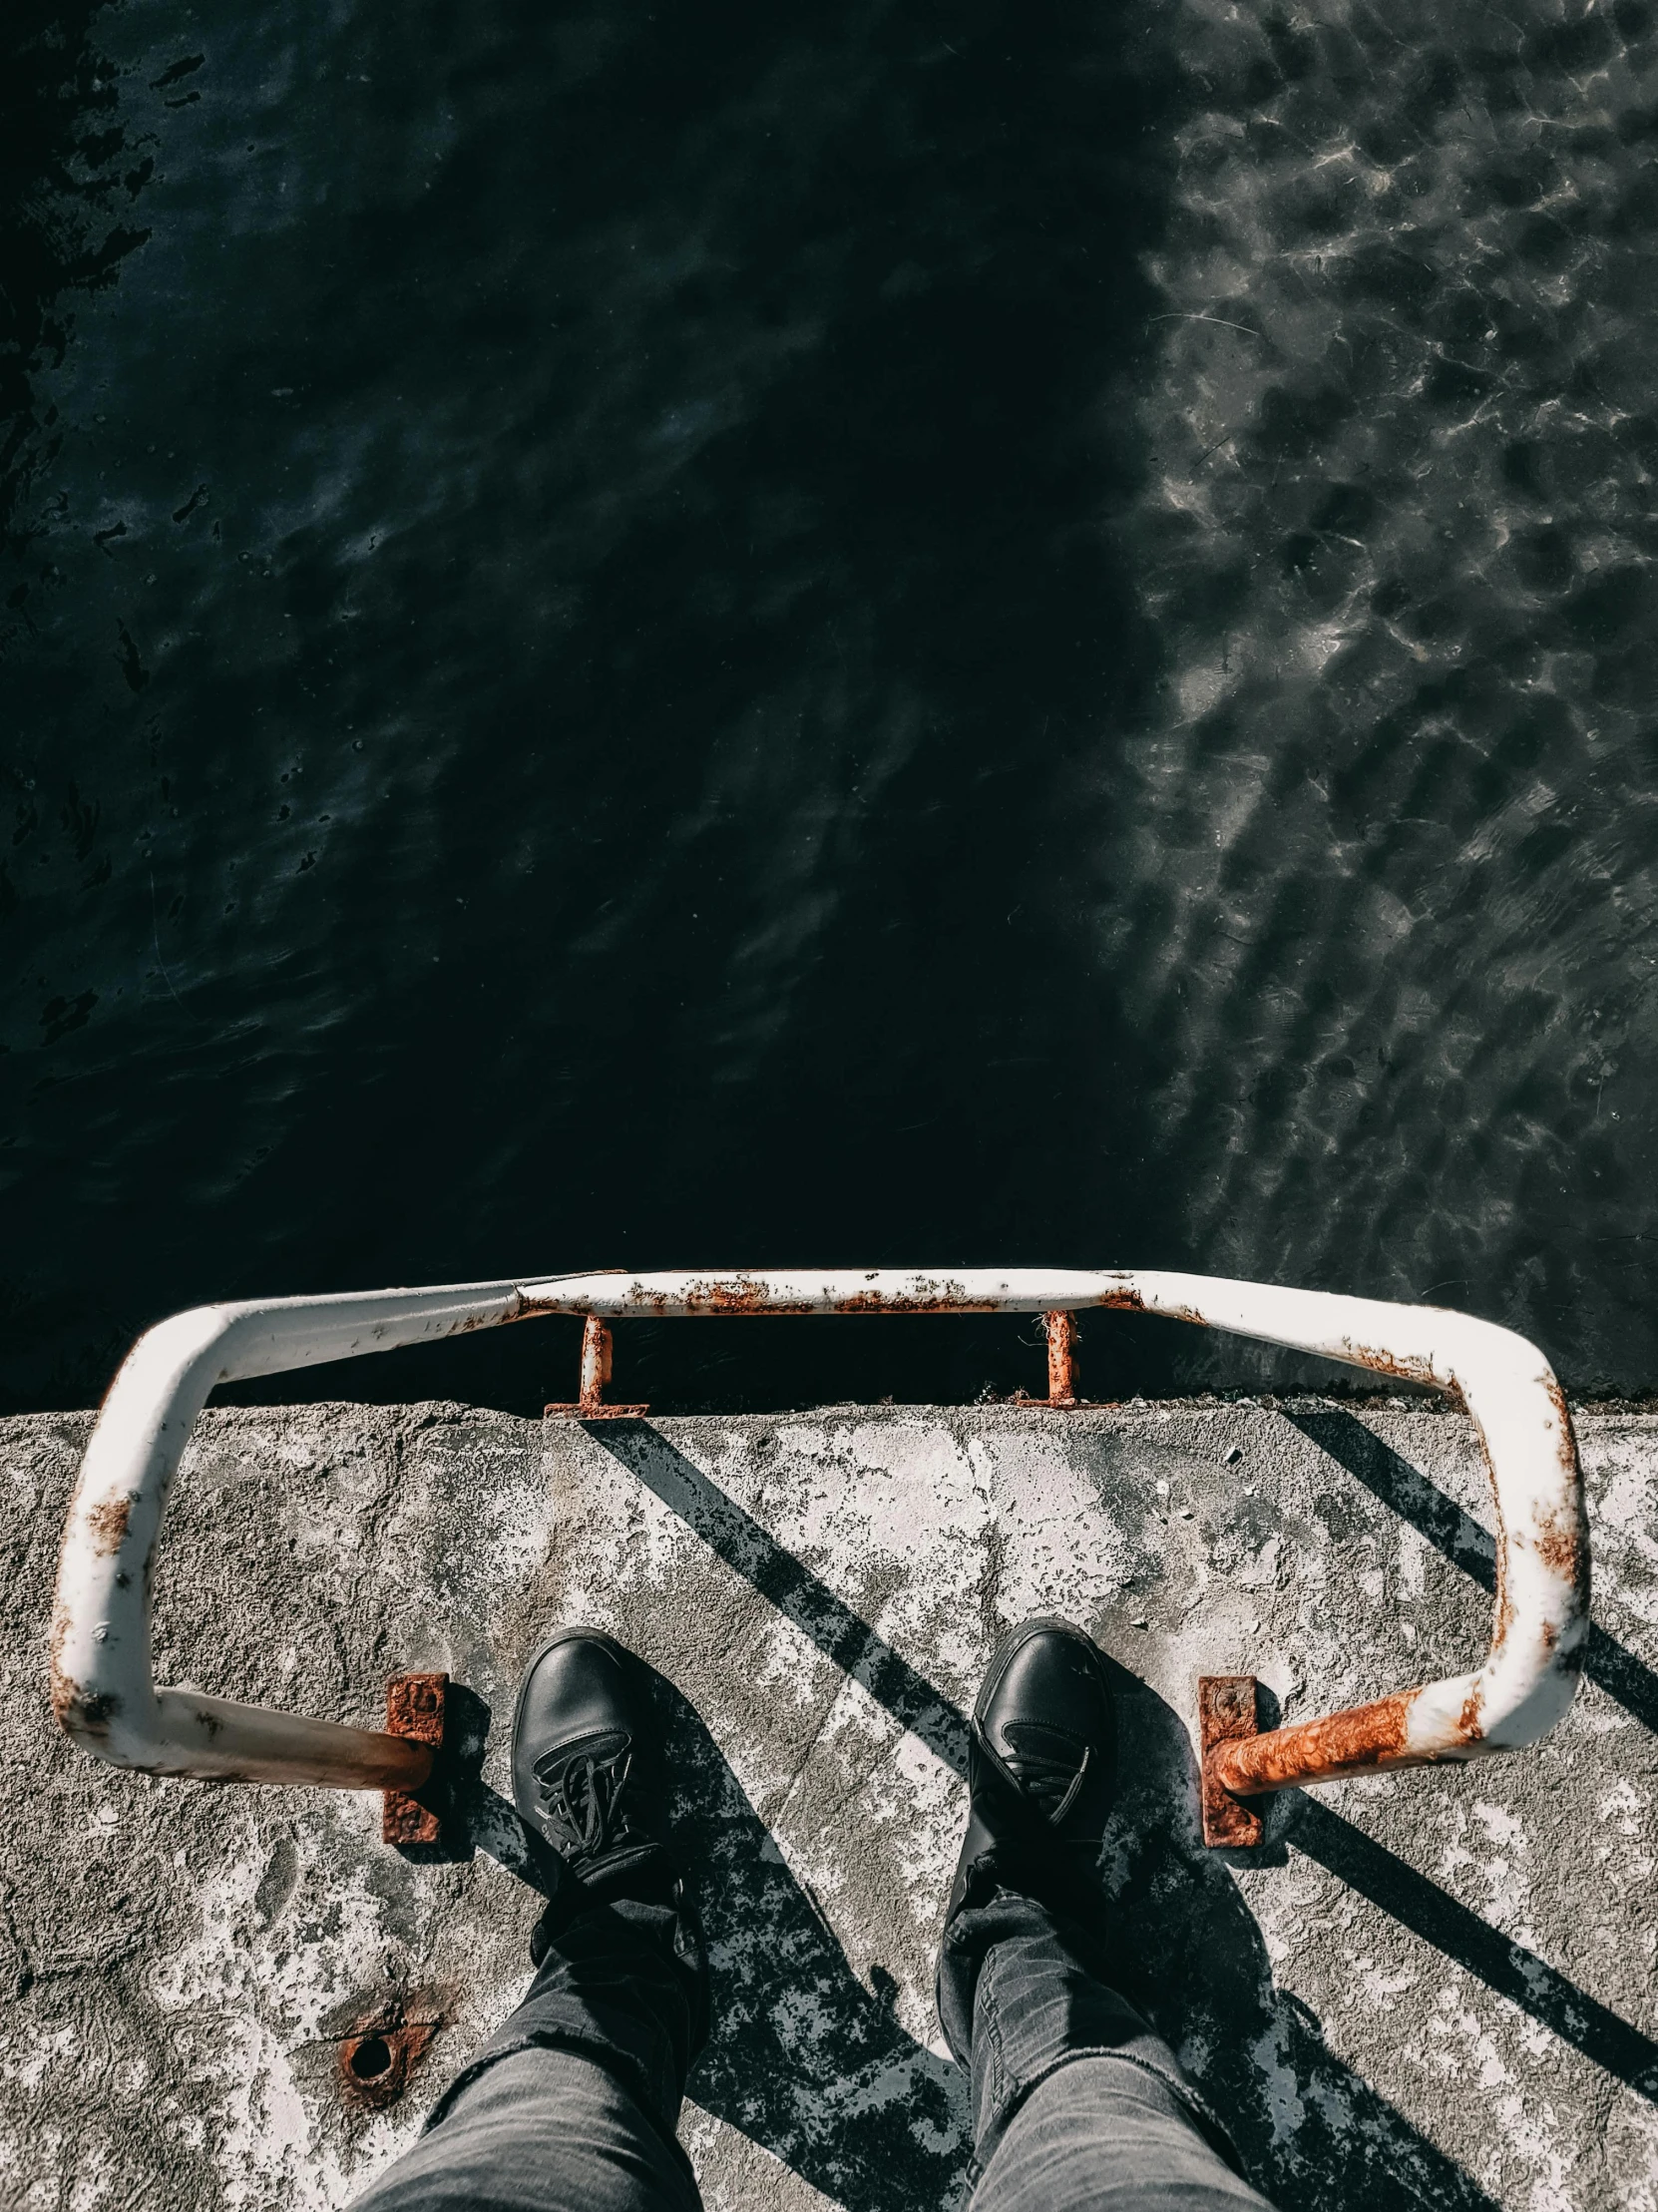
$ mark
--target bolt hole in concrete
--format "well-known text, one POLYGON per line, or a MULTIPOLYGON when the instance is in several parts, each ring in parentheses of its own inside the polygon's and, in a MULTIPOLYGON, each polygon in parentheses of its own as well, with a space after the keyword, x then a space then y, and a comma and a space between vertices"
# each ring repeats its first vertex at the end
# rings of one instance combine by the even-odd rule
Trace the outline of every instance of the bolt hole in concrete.
POLYGON ((350 2051, 348 2061, 350 2072, 360 2080, 374 2080, 384 2075, 393 2065, 394 2055, 390 2045, 382 2035, 370 2035, 362 2040, 350 2051))
POLYGON ((357 2011, 336 2043, 337 2082, 345 2105, 353 2110, 381 2110, 397 2102, 408 2090, 444 2017, 442 2004, 429 1993, 404 1993, 357 2011))

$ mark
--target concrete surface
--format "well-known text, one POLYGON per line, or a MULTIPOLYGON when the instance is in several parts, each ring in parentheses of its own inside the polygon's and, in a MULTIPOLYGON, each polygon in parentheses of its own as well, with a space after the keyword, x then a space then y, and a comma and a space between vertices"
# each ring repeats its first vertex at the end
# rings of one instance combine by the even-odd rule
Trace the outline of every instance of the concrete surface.
POLYGON ((1307 1402, 1133 1406, 1058 1416, 1008 1409, 832 1409, 785 1417, 542 1425, 450 1406, 208 1411, 184 1466, 164 1546, 157 1619, 161 1678, 371 1722, 390 1671, 445 1667, 493 1714, 468 1859, 412 1864, 379 1844, 377 1798, 160 1783, 95 1766, 56 1735, 44 1700, 42 1644, 60 1520, 90 1417, 45 1416, 0 1423, 8 1575, 0 2053, 0 2201, 46 2212, 338 2206, 408 2141, 434 2093, 520 1990, 536 1903, 499 1790, 515 1674, 549 1624, 588 1618, 616 1630, 659 1667, 681 1786, 678 1824, 712 1936, 719 2020, 682 2127, 711 2207, 923 2208, 954 2203, 963 2162, 963 2082, 936 2042, 930 1954, 963 1814, 964 1713, 994 1637, 1028 1610, 1057 1609, 1090 1626, 1122 1668, 1123 1793, 1106 1863, 1124 1975, 1231 2117, 1254 2176, 1285 2207, 1658 2208, 1653 1891, 1658 1690, 1658 1421, 1629 1414, 1581 1419, 1594 1523, 1597 1631, 1579 1704, 1546 1745, 1505 1761, 1280 1798, 1259 1860, 1225 1862, 1196 1844, 1189 1727, 1198 1672, 1256 1670, 1295 1716, 1471 1661, 1485 1633, 1490 1554, 1482 1477, 1463 1421, 1400 1402, 1357 1409, 1307 1402), (428 2044, 393 2101, 364 2109, 341 2088, 340 2038, 402 2016, 428 2044))

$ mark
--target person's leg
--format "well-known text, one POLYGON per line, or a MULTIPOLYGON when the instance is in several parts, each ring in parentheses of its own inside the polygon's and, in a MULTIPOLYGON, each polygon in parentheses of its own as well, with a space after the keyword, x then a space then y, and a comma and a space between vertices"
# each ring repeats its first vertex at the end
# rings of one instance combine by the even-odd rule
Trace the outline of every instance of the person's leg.
POLYGON ((972 2067, 976 2172, 973 2212, 1080 2212, 1081 2207, 1109 2207, 1114 2212, 1266 2212, 1263 2199, 1237 2175, 1234 2154, 1219 2121, 1154 2029, 1110 1984, 1107 1960, 1088 1928, 1033 1898, 997 1886, 952 1922, 941 1964, 941 2008, 954 2046, 972 2067))
POLYGON ((649 1699, 637 1663, 607 1639, 577 1630, 547 1645, 530 1664, 514 1718, 514 1786, 520 1813, 571 1869, 532 1938, 535 1977, 526 1996, 440 2099, 419 2142, 358 2200, 355 2212, 698 2212, 698 2190, 675 2134, 685 2075, 706 2034, 707 1981, 700 1930, 657 1840, 662 1783, 649 1699))
POLYGON ((357 2203, 356 2212, 699 2212, 700 2199, 676 2146, 653 2127, 635 2098, 607 2068, 565 2049, 536 2046, 500 2059, 455 2102, 441 2125, 428 2133, 357 2203))
POLYGON ((1036 1620, 1015 1631, 993 1659, 974 1713, 970 1746, 970 1819, 946 1920, 937 1982, 940 2020, 954 2056, 973 2070, 975 2212, 1079 2212, 1086 2206, 1121 2212, 1268 2212, 1263 2199, 1241 2179, 1225 2130, 1154 2029, 1112 1986, 1110 1962, 1095 1931, 1100 1901, 1093 1873, 1114 1784, 1114 1717, 1104 1664, 1090 1640, 1064 1622, 1036 1620))

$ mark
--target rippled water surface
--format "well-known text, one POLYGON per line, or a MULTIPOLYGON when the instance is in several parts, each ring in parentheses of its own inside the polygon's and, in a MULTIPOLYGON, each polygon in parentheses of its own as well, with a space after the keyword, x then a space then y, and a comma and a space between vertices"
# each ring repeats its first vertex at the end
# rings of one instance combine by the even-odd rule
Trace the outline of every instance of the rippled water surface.
MULTIPOLYGON (((563 8, 513 1, 34 4, 6 95, 30 116, 1 158, 24 199, 7 247, 5 627, 2 1391, 14 1406, 86 1403, 138 1327, 187 1301, 602 1265, 1027 1261, 1172 1265, 1464 1305, 1534 1333, 1578 1389, 1658 1388, 1651 1305, 1658 919, 1658 18, 1647 2, 1233 9, 1217 4, 563 8)), ((638 1324, 618 1347, 629 1394, 680 1407, 1036 1387, 1041 1364, 1029 1323, 638 1324)), ((305 1379, 309 1388, 532 1405, 570 1390, 573 1340, 549 1327, 305 1379)), ((1098 1395, 1289 1374, 1236 1346, 1098 1319, 1083 1340, 1084 1385, 1098 1395)))

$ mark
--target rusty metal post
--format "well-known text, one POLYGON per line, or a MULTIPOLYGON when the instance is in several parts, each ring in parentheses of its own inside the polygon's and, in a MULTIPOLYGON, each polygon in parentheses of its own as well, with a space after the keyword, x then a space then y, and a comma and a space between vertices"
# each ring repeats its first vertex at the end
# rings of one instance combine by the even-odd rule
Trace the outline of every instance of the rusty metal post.
POLYGON ((614 1335, 599 1316, 590 1314, 585 1321, 580 1366, 579 1405, 585 1414, 597 1413, 602 1406, 604 1386, 611 1380, 614 1362, 614 1335))
POLYGON ((585 1316, 579 1380, 579 1396, 577 1402, 548 1404, 543 1411, 550 1416, 573 1416, 583 1420, 639 1416, 649 1411, 645 1404, 615 1405, 604 1402, 604 1389, 612 1377, 614 1361, 614 1336, 600 1315, 590 1312, 585 1316))
POLYGON ((1076 1405, 1074 1346, 1078 1332, 1074 1314, 1067 1310, 1045 1311, 1043 1319, 1047 1342, 1048 1405, 1057 1408, 1070 1408, 1076 1405))

